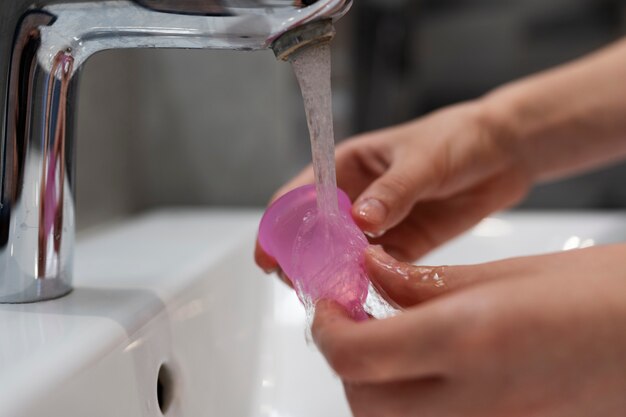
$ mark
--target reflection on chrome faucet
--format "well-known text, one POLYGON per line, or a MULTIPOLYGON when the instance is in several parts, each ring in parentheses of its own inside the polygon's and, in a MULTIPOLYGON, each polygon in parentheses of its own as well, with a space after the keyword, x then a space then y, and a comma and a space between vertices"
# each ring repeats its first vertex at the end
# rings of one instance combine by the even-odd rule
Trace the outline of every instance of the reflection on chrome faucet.
POLYGON ((48 80, 45 109, 43 163, 41 174, 39 197, 39 204, 38 247, 46 249, 39 252, 36 277, 42 278, 59 275, 61 244, 63 225, 63 203, 65 184, 65 170, 64 157, 67 105, 66 101, 73 63, 73 57, 66 51, 61 51, 56 54, 48 80), (53 111, 53 97, 59 97, 57 105, 58 110, 53 111), (49 145, 53 149, 46 149, 49 145), (56 116, 56 120, 50 119, 56 116))
POLYGON ((2 119, 0 158, 1 195, 0 200, 0 303, 32 302, 59 297, 71 291, 74 238, 74 105, 77 87, 76 73, 90 56, 102 50, 128 48, 188 48, 254 50, 272 47, 281 58, 318 37, 333 36, 314 22, 337 20, 350 8, 351 0, 294 1, 290 0, 197 0, 183 2, 171 0, 102 1, 48 0, 32 6, 32 0, 2 2, 0 6, 0 112, 2 119))

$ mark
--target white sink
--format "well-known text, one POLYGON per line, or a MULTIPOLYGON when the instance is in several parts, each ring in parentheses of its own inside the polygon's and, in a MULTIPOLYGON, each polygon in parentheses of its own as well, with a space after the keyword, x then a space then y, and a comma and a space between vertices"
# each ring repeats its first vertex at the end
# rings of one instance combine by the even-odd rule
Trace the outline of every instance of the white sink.
MULTIPOLYGON (((304 313, 294 294, 277 280, 263 275, 252 262, 252 249, 260 212, 160 211, 79 239, 76 256, 75 291, 65 298, 37 304, 0 305, 0 417, 41 416, 85 417, 110 416, 160 416, 163 407, 166 416, 275 417, 346 417, 350 415, 339 380, 334 377, 320 355, 304 339, 304 313)), ((622 213, 551 213, 510 213, 486 220, 477 228, 422 260, 426 264, 474 263, 511 256, 561 250, 586 245, 626 240, 626 216, 622 213)))

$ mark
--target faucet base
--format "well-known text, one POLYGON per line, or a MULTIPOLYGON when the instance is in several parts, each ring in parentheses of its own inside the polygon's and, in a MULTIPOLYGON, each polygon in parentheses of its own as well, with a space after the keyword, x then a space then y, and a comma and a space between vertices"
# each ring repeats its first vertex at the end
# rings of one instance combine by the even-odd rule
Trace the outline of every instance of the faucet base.
POLYGON ((35 279, 32 285, 23 290, 18 293, 8 294, 4 296, 0 297, 0 304, 22 304, 57 299, 69 294, 74 289, 60 278, 47 278, 45 279, 35 279))

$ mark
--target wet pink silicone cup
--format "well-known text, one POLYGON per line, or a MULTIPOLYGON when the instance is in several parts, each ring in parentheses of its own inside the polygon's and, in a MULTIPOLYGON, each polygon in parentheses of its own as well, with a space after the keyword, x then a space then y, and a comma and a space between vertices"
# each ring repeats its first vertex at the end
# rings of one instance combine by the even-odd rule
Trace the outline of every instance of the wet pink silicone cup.
POLYGON ((297 291, 298 295, 305 305, 309 303, 315 304, 320 299, 333 300, 345 307, 352 317, 358 319, 368 318, 363 308, 367 297, 369 281, 363 269, 363 254, 369 242, 351 218, 351 203, 344 191, 338 190, 339 213, 332 214, 318 213, 315 185, 307 185, 293 190, 278 199, 266 210, 259 227, 259 243, 266 253, 276 260, 285 274, 289 277, 297 291))

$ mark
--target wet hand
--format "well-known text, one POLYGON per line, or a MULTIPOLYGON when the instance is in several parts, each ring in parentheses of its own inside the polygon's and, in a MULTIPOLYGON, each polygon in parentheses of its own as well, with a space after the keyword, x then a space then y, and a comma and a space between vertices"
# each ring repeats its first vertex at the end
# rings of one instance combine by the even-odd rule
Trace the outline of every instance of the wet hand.
MULTIPOLYGON (((512 139, 486 113, 479 101, 451 107, 404 125, 370 133, 348 140, 337 147, 336 164, 338 186, 348 193, 354 203, 352 215, 359 226, 372 238, 371 242, 382 246, 397 258, 403 260, 415 260, 430 250, 471 227, 492 212, 511 206, 523 198, 531 184, 523 164, 517 158, 512 139)), ((293 180, 278 191, 272 200, 296 187, 314 182, 313 170, 309 167, 293 180)), ((268 272, 278 269, 276 263, 257 245, 255 258, 258 265, 268 272)))
POLYGON ((533 257, 511 259, 474 266, 420 267, 397 262, 378 249, 367 250, 366 265, 373 282, 389 300, 406 310, 394 318, 355 323, 335 304, 322 302, 318 306, 313 328, 314 340, 344 383, 347 397, 355 416, 486 417, 518 416, 555 417, 623 416, 626 409, 626 275, 624 267, 626 245, 622 244, 533 257))

